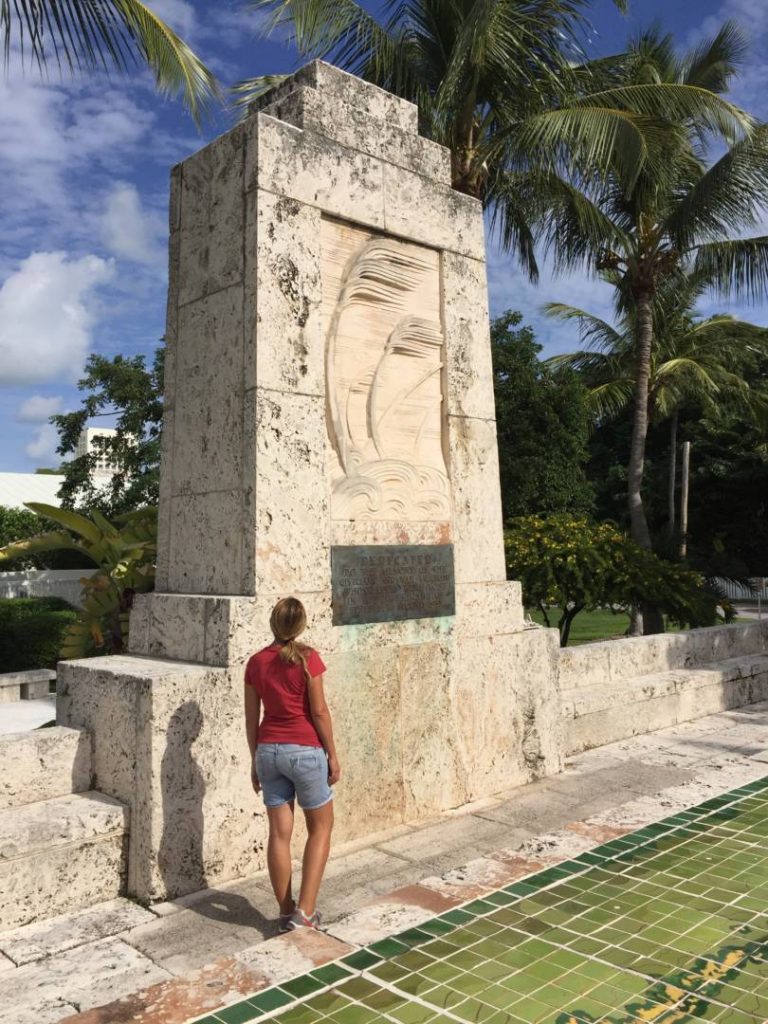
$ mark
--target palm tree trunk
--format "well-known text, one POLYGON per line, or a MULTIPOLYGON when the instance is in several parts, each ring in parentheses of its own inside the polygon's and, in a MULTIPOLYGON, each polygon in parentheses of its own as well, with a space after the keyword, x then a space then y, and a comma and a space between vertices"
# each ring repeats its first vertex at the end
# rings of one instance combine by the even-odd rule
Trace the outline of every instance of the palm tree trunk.
POLYGON ((677 443, 678 421, 679 416, 677 408, 672 415, 670 422, 669 464, 668 485, 668 493, 667 497, 668 507, 667 539, 671 552, 674 540, 676 521, 676 504, 675 495, 676 483, 677 443))
MULTIPOLYGON (((651 550, 652 544, 642 499, 642 488, 646 442, 649 419, 649 385, 653 336, 652 299, 650 291, 644 290, 636 294, 637 334, 635 341, 635 358, 634 417, 628 471, 628 500, 632 538, 640 547, 651 550)), ((631 618, 631 635, 658 633, 664 631, 664 620, 659 610, 651 605, 643 605, 642 609, 636 609, 631 618)))
POLYGON ((628 472, 628 501, 632 538, 641 548, 650 549, 652 545, 641 493, 644 469, 645 450, 648 427, 648 398, 653 332, 651 297, 650 292, 643 291, 636 296, 637 330, 635 341, 635 372, 633 424, 628 472))

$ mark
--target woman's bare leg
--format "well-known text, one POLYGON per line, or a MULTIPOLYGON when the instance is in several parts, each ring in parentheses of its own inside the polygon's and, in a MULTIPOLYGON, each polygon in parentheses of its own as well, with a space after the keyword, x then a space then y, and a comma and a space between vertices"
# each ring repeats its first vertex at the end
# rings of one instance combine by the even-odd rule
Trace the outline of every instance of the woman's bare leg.
POLYGON ((331 834, 334 820, 333 809, 333 800, 319 808, 304 811, 307 826, 308 836, 303 857, 301 888, 298 903, 299 908, 308 916, 312 915, 316 908, 318 894, 330 849, 331 834))
POLYGON ((294 820, 294 802, 290 802, 276 807, 267 807, 269 827, 269 835, 267 851, 267 858, 269 874, 274 893, 279 905, 281 915, 293 912, 292 883, 291 845, 294 820))

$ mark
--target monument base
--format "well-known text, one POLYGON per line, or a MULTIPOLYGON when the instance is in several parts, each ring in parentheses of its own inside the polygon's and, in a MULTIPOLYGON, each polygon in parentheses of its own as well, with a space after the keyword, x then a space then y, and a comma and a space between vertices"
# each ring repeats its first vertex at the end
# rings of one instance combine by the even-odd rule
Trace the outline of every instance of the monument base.
MULTIPOLYGON (((418 823, 439 813, 560 771, 563 758, 562 720, 557 682, 558 632, 523 625, 517 582, 458 585, 456 617, 332 628, 329 592, 299 595, 312 615, 305 639, 321 651, 328 670, 326 688, 344 774, 335 794, 337 844, 407 823, 418 823)), ((265 626, 274 598, 234 598, 155 594, 142 597, 132 618, 132 655, 61 663, 59 670, 58 724, 86 728, 93 740, 94 788, 126 803, 131 809, 128 894, 147 903, 170 898, 265 868, 266 820, 261 800, 251 790, 242 705, 243 663, 253 649, 271 641, 265 626), (207 643, 225 664, 214 666, 169 659, 184 645, 192 657, 205 653, 207 643)))

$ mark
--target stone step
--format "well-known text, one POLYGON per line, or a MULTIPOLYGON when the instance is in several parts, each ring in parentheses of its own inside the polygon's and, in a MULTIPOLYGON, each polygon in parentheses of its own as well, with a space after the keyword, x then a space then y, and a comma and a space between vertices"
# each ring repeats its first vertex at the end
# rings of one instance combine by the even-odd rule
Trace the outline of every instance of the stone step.
POLYGON ((128 826, 128 809, 116 800, 94 791, 41 801, 6 809, 0 817, 0 931, 12 928, 61 913, 116 898, 124 891, 126 868, 126 837, 128 826))
POLYGON ((562 705, 566 731, 566 751, 572 754, 739 706, 768 699, 768 654, 747 654, 687 669, 682 668, 620 680, 608 685, 601 683, 590 686, 565 689, 562 694, 562 705))
POLYGON ((50 683, 56 679, 56 672, 52 670, 41 669, 0 674, 0 703, 8 703, 23 700, 38 699, 49 695, 50 689, 50 683))
POLYGON ((84 730, 59 727, 0 735, 0 808, 13 807, 85 791, 90 788, 91 769, 90 738, 84 730))

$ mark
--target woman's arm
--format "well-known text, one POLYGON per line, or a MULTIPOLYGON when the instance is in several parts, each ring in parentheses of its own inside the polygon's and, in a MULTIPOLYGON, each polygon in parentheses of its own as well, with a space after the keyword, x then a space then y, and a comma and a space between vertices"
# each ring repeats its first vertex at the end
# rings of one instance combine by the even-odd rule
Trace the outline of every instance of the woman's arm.
POLYGON ((311 716, 319 737, 328 756, 329 766, 329 783, 332 785, 339 781, 341 771, 337 756, 333 734, 331 715, 325 699, 323 685, 323 677, 321 675, 311 679, 308 686, 308 692, 311 716))
POLYGON ((246 683, 244 687, 244 700, 246 731, 248 745, 250 753, 251 769, 251 778, 255 791, 259 793, 260 785, 255 771, 254 762, 255 753, 258 743, 259 724, 261 709, 261 701, 255 687, 246 683))

